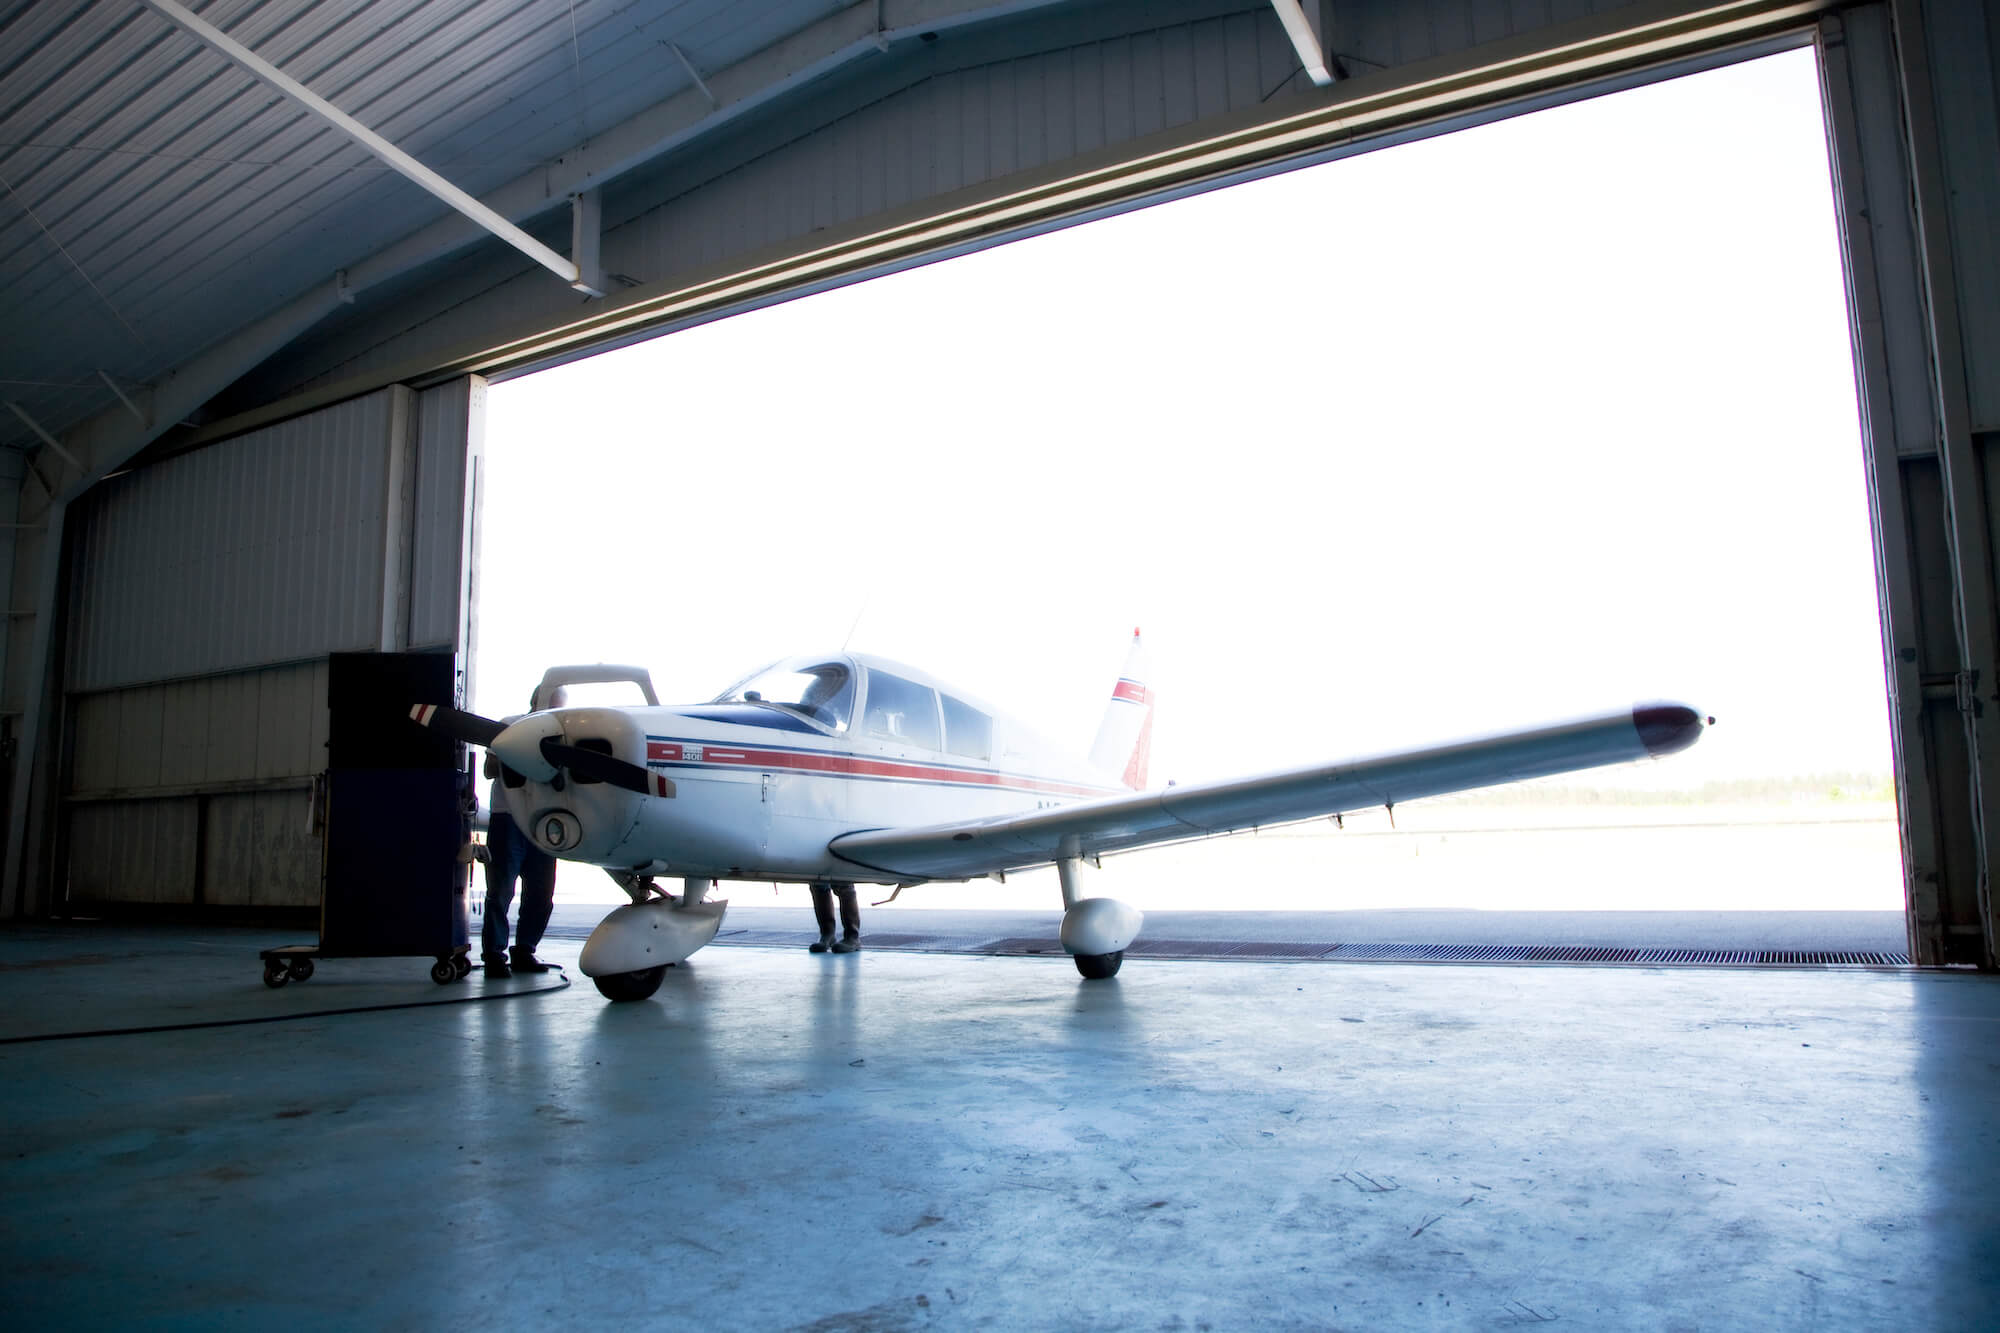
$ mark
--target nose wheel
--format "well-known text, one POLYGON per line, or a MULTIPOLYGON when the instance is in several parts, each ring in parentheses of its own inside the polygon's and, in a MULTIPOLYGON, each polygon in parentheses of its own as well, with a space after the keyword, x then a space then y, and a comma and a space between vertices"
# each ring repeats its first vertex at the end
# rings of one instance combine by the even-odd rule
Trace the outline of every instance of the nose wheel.
POLYGON ((667 964, 643 970, 595 976, 593 982, 602 996, 614 1002, 628 1002, 646 1000, 657 991, 663 979, 667 964))

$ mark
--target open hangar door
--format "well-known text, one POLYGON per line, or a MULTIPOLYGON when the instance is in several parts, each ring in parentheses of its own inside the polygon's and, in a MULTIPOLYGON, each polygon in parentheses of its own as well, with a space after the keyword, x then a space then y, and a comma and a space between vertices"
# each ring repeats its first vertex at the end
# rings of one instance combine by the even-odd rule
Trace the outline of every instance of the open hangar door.
POLYGON ((1275 151, 1277 159, 1246 168, 1194 171, 1200 182, 1160 188, 1149 179, 1189 170, 1187 160, 1147 161, 1116 182, 1064 180, 1031 204, 995 201, 994 214, 1052 206, 1061 219, 977 236, 994 218, 945 226, 934 216, 804 257, 796 272, 782 264, 697 285, 638 318, 612 312, 563 334, 531 338, 471 364, 510 374, 830 285, 1245 179, 1791 47, 1811 46, 1820 62, 1847 274, 1889 692, 1909 955, 1919 965, 1997 966, 2000 924, 1989 888, 2000 834, 2000 771, 1989 773, 2000 738, 1985 735, 2000 692, 1978 684, 1996 681, 1993 515, 1982 477, 1999 387, 1978 394, 1980 370, 1991 380, 2000 331, 1989 304, 1953 296, 1976 289, 1989 267, 1995 192, 1976 153, 1989 129, 1909 103, 1912 95, 1974 109, 1994 85, 1975 15, 1961 8, 1929 26, 1922 7, 1877 5, 1844 10, 1768 35, 1513 99, 1411 120, 1373 135, 1285 153, 1273 145, 1316 137, 1301 130, 1250 146, 1254 131, 1230 147, 1246 157, 1275 151), (919 259, 870 264, 871 251, 903 244, 926 246, 919 259), (1947 90, 1929 83, 1934 73, 1957 79, 1947 90))
POLYGON ((93 490, 73 515, 68 629, 62 679, 61 809, 53 828, 61 913, 123 907, 318 908, 323 839, 311 816, 314 781, 328 766, 328 653, 362 651, 460 653, 470 640, 470 536, 484 384, 468 377, 419 392, 392 386, 112 478, 93 490))
MULTIPOLYGON (((426 269, 408 259, 364 271, 374 284, 344 311, 322 297, 277 339, 281 351, 220 378, 204 401, 212 424, 167 436, 200 444, 393 384, 429 385, 467 374, 509 374, 811 290, 1323 157, 1475 122, 1784 45, 1815 44, 1825 76, 1853 296, 1890 679, 1913 958, 1993 967, 1994 754, 1993 547, 1979 451, 1993 440, 1996 364, 1988 238, 1995 233, 1993 43, 1980 7, 1902 3, 1641 5, 1559 20, 1538 8, 1472 3, 1441 12, 1385 3, 1319 6, 1321 58, 1286 37, 1269 7, 1095 7, 936 22, 935 6, 885 7, 870 41, 887 59, 845 84, 786 85, 770 118, 735 121, 771 70, 696 71, 674 115, 730 126, 711 140, 678 130, 634 168, 581 153, 535 176, 535 202, 508 205, 551 240, 565 234, 614 281, 609 299, 584 306, 547 275, 491 244, 426 269)), ((31 687, 48 652, 9 655, 10 692, 30 698, 22 738, 48 775, 52 744, 31 687)), ((29 554, 16 568, 17 606, 38 606, 38 635, 54 617, 56 579, 29 554)), ((18 836, 9 847, 10 889, 31 859, 18 836)), ((26 798, 17 790, 9 833, 22 833, 26 798)))

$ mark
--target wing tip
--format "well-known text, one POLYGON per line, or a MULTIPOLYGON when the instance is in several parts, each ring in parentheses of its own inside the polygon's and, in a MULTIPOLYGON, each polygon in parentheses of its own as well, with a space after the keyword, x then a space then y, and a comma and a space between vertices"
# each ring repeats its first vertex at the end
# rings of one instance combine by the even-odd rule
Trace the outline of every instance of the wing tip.
POLYGON ((1650 756, 1656 758, 1682 751, 1696 743, 1707 726, 1713 724, 1713 718, 1706 719, 1696 710, 1683 704, 1661 702, 1637 705, 1632 709, 1632 721, 1642 743, 1650 756))

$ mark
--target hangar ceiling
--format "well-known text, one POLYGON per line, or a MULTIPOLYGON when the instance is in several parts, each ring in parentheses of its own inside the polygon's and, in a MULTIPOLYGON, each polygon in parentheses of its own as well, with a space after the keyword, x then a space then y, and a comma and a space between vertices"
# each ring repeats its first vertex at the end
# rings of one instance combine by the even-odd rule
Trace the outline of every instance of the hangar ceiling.
MULTIPOLYGON (((476 433, 478 382, 794 294, 1264 172, 1793 44, 1815 45, 1828 92, 1867 427, 1915 957, 1995 963, 1991 881, 2000 829, 2000 630, 1982 452, 2000 439, 2000 315, 1992 307, 1998 33, 1981 7, 1958 0, 1307 0, 863 0, 381 0, 359 5, 230 0, 0 0, 0 441, 0 581, 12 589, 0 684, 0 753, 8 754, 4 913, 35 910, 57 869, 63 756, 69 507, 83 501, 92 541, 109 511, 90 497, 113 472, 221 440, 267 440, 283 421, 387 392, 395 444, 388 454, 445 464, 436 420, 476 433)), ((1309 233, 1270 239, 1320 263, 1309 233)), ((455 551, 463 531, 416 534, 455 551)))

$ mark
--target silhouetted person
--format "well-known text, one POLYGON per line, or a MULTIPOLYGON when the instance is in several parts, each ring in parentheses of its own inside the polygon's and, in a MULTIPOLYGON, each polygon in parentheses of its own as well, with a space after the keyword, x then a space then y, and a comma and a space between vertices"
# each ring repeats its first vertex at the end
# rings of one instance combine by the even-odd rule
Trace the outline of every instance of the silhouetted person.
POLYGON ((859 949, 859 913, 855 885, 850 882, 814 881, 809 886, 815 915, 820 933, 819 939, 808 947, 812 953, 849 953, 859 949), (835 939, 835 919, 833 901, 838 896, 842 931, 839 939, 835 939))
MULTIPOLYGON (((493 778, 489 796, 490 814, 486 871, 487 888, 482 929, 482 960, 489 977, 507 977, 513 972, 542 973, 551 969, 534 956, 552 913, 556 868, 554 857, 535 846, 508 813, 499 763, 488 753, 487 771, 493 778), (517 877, 521 887, 519 923, 510 951, 507 913, 513 901, 517 877)), ((531 711, 564 706, 567 691, 556 686, 545 706, 539 701, 539 686, 531 698, 531 711)))

